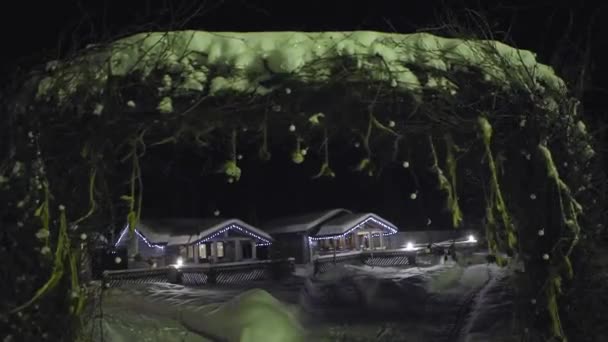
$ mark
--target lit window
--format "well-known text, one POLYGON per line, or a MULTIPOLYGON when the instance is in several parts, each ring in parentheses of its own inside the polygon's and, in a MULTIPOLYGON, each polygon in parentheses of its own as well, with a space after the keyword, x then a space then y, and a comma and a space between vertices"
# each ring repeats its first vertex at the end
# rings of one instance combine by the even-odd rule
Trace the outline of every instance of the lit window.
POLYGON ((206 244, 200 244, 199 247, 199 258, 206 259, 207 257, 207 251, 206 244))
POLYGON ((222 242, 217 242, 216 245, 217 251, 217 255, 219 258, 224 257, 224 243, 222 242))

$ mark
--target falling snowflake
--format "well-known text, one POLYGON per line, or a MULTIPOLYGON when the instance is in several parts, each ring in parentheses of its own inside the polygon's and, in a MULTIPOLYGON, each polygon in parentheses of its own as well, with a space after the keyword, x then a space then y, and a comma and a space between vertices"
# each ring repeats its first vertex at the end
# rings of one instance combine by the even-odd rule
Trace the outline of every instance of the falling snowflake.
POLYGON ((48 229, 43 229, 45 228, 38 230, 35 235, 38 239, 45 239, 49 237, 50 233, 48 229))
POLYGON ((98 115, 98 116, 102 114, 104 107, 102 104, 97 103, 95 106, 93 113, 93 114, 98 115))

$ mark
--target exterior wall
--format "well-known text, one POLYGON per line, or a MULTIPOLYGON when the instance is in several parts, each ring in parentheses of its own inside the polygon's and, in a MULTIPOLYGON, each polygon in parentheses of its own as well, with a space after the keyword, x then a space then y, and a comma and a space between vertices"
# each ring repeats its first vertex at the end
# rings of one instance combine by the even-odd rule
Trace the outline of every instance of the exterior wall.
POLYGON ((308 244, 303 242, 302 240, 306 239, 306 236, 300 233, 288 233, 286 234, 278 234, 274 236, 275 241, 272 246, 274 256, 280 258, 285 258, 294 257, 296 263, 305 263, 309 260, 308 253, 308 244))
POLYGON ((126 236, 123 238, 118 246, 124 250, 129 257, 128 268, 148 268, 155 263, 157 267, 161 267, 175 263, 178 257, 182 257, 185 263, 203 263, 212 262, 212 252, 214 255, 217 251, 212 247, 212 243, 223 242, 223 256, 217 258, 216 262, 218 263, 251 260, 268 259, 269 255, 269 248, 266 246, 257 246, 254 239, 238 234, 229 234, 227 233, 207 242, 207 258, 203 258, 199 254, 198 245, 182 246, 167 246, 163 249, 151 247, 142 239, 137 236, 134 242, 130 237, 126 236))
POLYGON ((389 236, 385 236, 385 244, 388 249, 395 249, 404 248, 407 242, 420 243, 435 243, 445 241, 456 238, 466 238, 467 236, 473 234, 479 239, 478 232, 471 230, 459 230, 454 229, 452 230, 438 230, 434 231, 430 230, 426 231, 402 231, 389 236))

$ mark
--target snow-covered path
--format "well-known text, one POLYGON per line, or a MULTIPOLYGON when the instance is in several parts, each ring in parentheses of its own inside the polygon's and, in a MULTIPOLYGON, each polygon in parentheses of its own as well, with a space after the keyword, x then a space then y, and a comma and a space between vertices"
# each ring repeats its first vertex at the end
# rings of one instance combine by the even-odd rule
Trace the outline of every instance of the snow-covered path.
MULTIPOLYGON (((513 311, 512 307, 513 297, 509 290, 509 270, 490 265, 480 264, 463 267, 453 263, 423 268, 394 268, 359 266, 337 266, 334 270, 314 278, 296 277, 281 283, 260 282, 246 287, 218 287, 190 288, 167 284, 149 284, 144 286, 109 290, 105 304, 107 333, 120 334, 118 321, 113 316, 121 316, 120 322, 124 325, 125 320, 133 320, 150 325, 150 320, 166 321, 165 327, 188 341, 245 341, 209 333, 212 328, 204 319, 211 311, 233 306, 234 298, 253 288, 263 289, 272 296, 261 295, 274 303, 270 315, 292 317, 305 332, 304 341, 448 341, 452 342, 515 341, 513 311), (193 330, 200 336, 192 336, 193 330)), ((146 341, 173 341, 173 339, 151 339, 146 341)))

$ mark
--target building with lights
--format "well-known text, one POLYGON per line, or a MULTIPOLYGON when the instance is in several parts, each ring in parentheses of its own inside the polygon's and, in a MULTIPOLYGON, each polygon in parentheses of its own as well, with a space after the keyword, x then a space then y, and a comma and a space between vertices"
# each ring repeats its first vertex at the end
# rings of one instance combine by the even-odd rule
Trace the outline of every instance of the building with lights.
POLYGON ((395 225, 383 218, 373 213, 354 213, 345 209, 333 209, 309 214, 278 219, 267 223, 262 227, 277 241, 272 248, 282 257, 294 257, 297 263, 309 263, 316 255, 336 254, 366 250, 386 249, 388 236, 395 234, 399 231, 395 225))
POLYGON ((138 263, 161 266, 183 263, 189 264, 235 262, 250 260, 264 259, 268 257, 268 248, 274 240, 269 234, 238 219, 224 219, 220 218, 200 219, 173 219, 142 220, 135 229, 135 234, 130 236, 128 226, 123 230, 115 244, 115 248, 126 248, 130 257, 135 265, 130 267, 142 267, 138 263))

